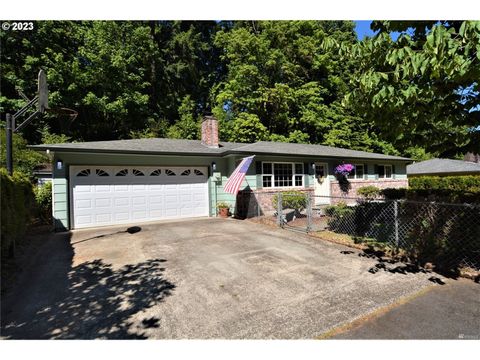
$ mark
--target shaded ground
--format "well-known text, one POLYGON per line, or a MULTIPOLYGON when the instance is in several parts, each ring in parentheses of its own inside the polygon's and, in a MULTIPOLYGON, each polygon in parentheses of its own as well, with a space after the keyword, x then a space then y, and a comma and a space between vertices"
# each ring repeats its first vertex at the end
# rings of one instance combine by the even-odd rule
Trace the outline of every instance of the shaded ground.
MULTIPOLYGON (((122 227, 77 231, 72 234, 55 234, 48 239, 30 268, 2 300, 1 338, 118 338, 262 338, 312 338, 430 286, 441 286, 431 280, 432 274, 422 272, 368 271, 378 263, 378 259, 361 256, 340 245, 323 242, 306 236, 246 221, 207 218, 203 219, 142 225, 140 231, 129 233, 122 227)), ((447 283, 455 280, 439 279, 447 283)))
POLYGON ((480 340, 480 285, 470 280, 461 279, 457 281, 451 281, 443 286, 435 287, 405 303, 399 305, 366 321, 355 324, 350 328, 340 329, 338 334, 332 334, 331 338, 338 339, 465 339, 480 340))

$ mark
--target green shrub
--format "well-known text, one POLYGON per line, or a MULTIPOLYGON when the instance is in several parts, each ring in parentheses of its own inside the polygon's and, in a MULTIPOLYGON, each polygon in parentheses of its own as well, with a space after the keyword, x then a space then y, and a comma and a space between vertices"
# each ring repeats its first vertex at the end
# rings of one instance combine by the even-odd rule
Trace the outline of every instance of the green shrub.
POLYGON ((330 205, 326 207, 325 208, 325 214, 328 216, 332 216, 341 217, 343 216, 352 214, 354 212, 353 208, 347 205, 347 204, 343 202, 340 202, 336 205, 330 205))
POLYGON ((442 177, 438 176, 431 176, 413 177, 409 179, 409 188, 415 190, 443 190, 456 192, 471 193, 473 194, 480 193, 480 175, 469 175, 467 176, 446 176, 442 177))
POLYGON ((47 181, 44 185, 38 186, 34 189, 36 205, 37 215, 42 222, 46 224, 51 223, 52 217, 52 183, 47 181))
POLYGON ((11 177, 3 167, 0 170, 1 196, 1 248, 2 254, 9 253, 16 241, 25 234, 26 229, 31 220, 34 208, 34 198, 33 188, 28 178, 23 173, 15 172, 11 177))
POLYGON ((385 188, 380 191, 381 195, 383 195, 384 196, 386 200, 397 200, 406 198, 407 188, 385 188))
POLYGON ((380 195, 381 191, 379 188, 371 185, 370 186, 366 186, 358 188, 357 193, 358 195, 363 197, 369 200, 377 198, 380 195))
POLYGON ((329 217, 328 222, 329 230, 340 233, 344 233, 346 234, 353 235, 351 228, 352 221, 354 221, 355 213, 355 208, 347 205, 346 203, 341 202, 336 205, 330 205, 325 208, 325 215, 329 217))
MULTIPOLYGON (((307 204, 307 194, 299 191, 289 191, 287 192, 282 192, 282 208, 293 209, 300 212, 306 208, 307 204)), ((272 198, 272 204, 274 208, 278 211, 278 194, 275 194, 272 198)))
POLYGON ((467 176, 447 176, 443 177, 437 176, 433 176, 413 177, 409 179, 409 188, 388 188, 381 190, 381 194, 388 200, 394 200, 403 199, 423 201, 451 202, 464 203, 476 203, 480 202, 480 175, 471 175, 467 176))

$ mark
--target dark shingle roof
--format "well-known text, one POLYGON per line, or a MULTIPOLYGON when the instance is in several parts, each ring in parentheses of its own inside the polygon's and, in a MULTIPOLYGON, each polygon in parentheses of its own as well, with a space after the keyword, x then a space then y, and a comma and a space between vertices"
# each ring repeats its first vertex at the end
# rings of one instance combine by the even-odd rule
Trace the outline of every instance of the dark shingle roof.
POLYGON ((407 166, 407 174, 410 175, 438 174, 459 173, 480 173, 480 164, 461 160, 443 159, 432 159, 411 164, 407 166))
POLYGON ((167 154, 215 155, 218 155, 245 144, 237 143, 222 142, 218 148, 213 148, 202 145, 200 140, 169 139, 163 138, 148 138, 146 139, 135 139, 88 142, 53 144, 46 144, 30 146, 36 150, 40 150, 63 151, 67 152, 71 151, 76 152, 113 152, 167 154))
POLYGON ((201 140, 189 140, 158 138, 153 138, 149 139, 139 139, 87 142, 55 144, 46 144, 29 146, 36 150, 44 151, 48 149, 52 151, 63 152, 92 152, 115 153, 134 153, 163 154, 206 155, 220 156, 231 153, 238 154, 273 154, 284 155, 326 157, 361 159, 392 160, 398 160, 409 161, 410 159, 397 156, 386 155, 319 145, 272 142, 258 142, 249 144, 229 142, 221 142, 219 148, 212 148, 202 145, 201 140))
POLYGON ((402 157, 352 150, 334 147, 320 145, 306 144, 288 143, 260 141, 256 143, 243 145, 235 150, 245 152, 256 154, 259 153, 271 154, 294 155, 315 156, 345 158, 372 159, 385 160, 403 160, 407 161, 411 159, 402 157))

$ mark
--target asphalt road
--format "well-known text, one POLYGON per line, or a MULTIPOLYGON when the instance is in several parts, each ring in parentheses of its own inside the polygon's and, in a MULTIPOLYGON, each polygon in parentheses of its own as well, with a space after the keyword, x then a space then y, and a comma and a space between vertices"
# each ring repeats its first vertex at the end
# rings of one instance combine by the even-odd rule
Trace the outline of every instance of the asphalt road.
POLYGON ((360 321, 350 328, 346 327, 343 331, 339 328, 339 333, 330 337, 334 339, 459 339, 480 340, 480 284, 464 279, 446 281, 444 285, 432 287, 400 304, 391 307, 385 311, 379 311, 377 316, 370 316, 368 320, 360 321))

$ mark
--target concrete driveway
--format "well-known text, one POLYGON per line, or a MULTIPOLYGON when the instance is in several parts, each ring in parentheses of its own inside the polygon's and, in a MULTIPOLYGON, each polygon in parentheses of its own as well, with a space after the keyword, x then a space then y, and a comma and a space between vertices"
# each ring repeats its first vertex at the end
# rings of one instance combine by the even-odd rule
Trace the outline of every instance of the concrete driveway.
POLYGON ((433 274, 413 271, 398 264, 389 264, 391 272, 378 259, 336 244, 332 244, 300 234, 249 222, 230 219, 205 218, 185 221, 143 224, 140 231, 132 234, 125 232, 126 227, 105 228, 52 235, 20 278, 17 285, 2 300, 2 338, 29 339, 57 338, 70 339, 115 338, 163 339, 222 338, 276 339, 315 338, 336 327, 345 324, 429 286, 439 286, 428 280, 433 274))

